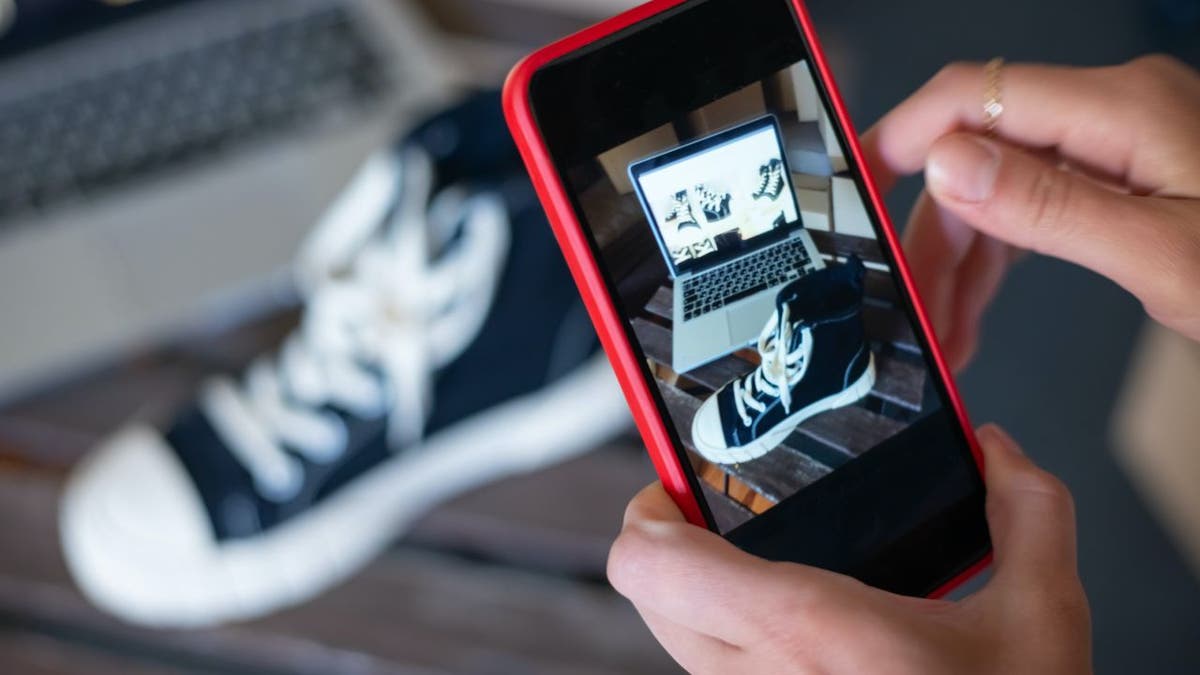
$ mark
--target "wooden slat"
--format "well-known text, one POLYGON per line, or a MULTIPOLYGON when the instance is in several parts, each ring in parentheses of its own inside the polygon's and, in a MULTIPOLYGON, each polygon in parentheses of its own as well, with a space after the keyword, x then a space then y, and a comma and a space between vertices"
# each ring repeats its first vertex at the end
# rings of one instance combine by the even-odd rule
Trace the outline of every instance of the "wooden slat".
POLYGON ((704 481, 700 481, 702 492, 720 532, 728 532, 754 517, 753 513, 727 496, 719 492, 704 481))
POLYGON ((898 349, 912 353, 920 353, 912 328, 902 310, 891 308, 884 308, 872 305, 864 305, 862 314, 865 331, 868 339, 893 345, 898 349))
POLYGON ((557 466, 490 484, 439 506, 416 524, 400 544, 468 555, 473 559, 562 575, 603 578, 609 548, 620 528, 621 516, 629 500, 656 477, 640 440, 628 439, 557 466), (582 508, 546 508, 550 504, 582 503, 582 508))
POLYGON ((847 407, 821 414, 807 420, 798 429, 797 433, 801 433, 838 449, 850 456, 856 457, 876 446, 902 430, 905 424, 859 407, 847 407))
MULTIPOLYGON (((831 471, 830 467, 818 463, 808 456, 785 444, 757 460, 733 465, 723 465, 722 469, 739 479, 772 501, 778 502, 811 484, 831 471)), ((660 389, 682 441, 690 450, 695 451, 690 434, 692 420, 700 404, 696 398, 669 385, 660 384, 660 389)))
POLYGON ((276 635, 292 635, 406 665, 463 673, 486 672, 503 662, 509 672, 562 673, 650 673, 670 670, 669 661, 626 601, 607 588, 418 552, 398 551, 382 558, 353 580, 311 604, 250 625, 249 629, 276 635))
POLYGON ((690 458, 697 472, 699 480, 727 496, 737 504, 755 514, 760 514, 774 507, 776 502, 759 493, 734 475, 732 475, 719 465, 708 462, 697 456, 690 458))
POLYGON ((348 582, 308 604, 267 619, 215 629, 183 632, 146 630, 125 625, 94 610, 71 585, 58 551, 55 523, 58 483, 28 474, 0 473, 0 612, 9 624, 56 627, 59 633, 87 636, 88 645, 125 653, 149 651, 165 661, 193 663, 209 671, 310 673, 353 672, 447 673, 490 672, 503 663, 505 672, 613 675, 621 673, 679 672, 646 630, 628 603, 608 589, 410 549, 399 549, 382 557, 348 582))
POLYGON ((876 384, 872 394, 888 402, 915 412, 921 410, 927 373, 923 367, 887 355, 875 354, 876 384))
POLYGON ((841 256, 856 254, 865 261, 882 264, 886 264, 879 244, 874 238, 858 237, 820 230, 809 230, 815 244, 820 252, 827 254, 835 254, 841 256))
MULTIPOLYGON (((876 384, 872 393, 882 399, 910 410, 920 411, 926 374, 922 368, 886 355, 875 354, 877 371, 876 384)), ((752 370, 757 365, 733 355, 688 372, 684 376, 709 389, 716 390, 752 370)), ((633 319, 634 330, 647 356, 658 363, 670 367, 672 350, 670 330, 642 319, 633 319)))
POLYGON ((115 654, 91 647, 66 641, 24 629, 9 626, 0 630, 0 658, 5 672, 23 675, 62 675, 86 673, 90 675, 166 675, 170 673, 179 673, 180 669, 157 664, 150 660, 129 655, 115 654))
POLYGON ((64 472, 96 443, 135 415, 139 421, 153 424, 169 422, 180 405, 191 399, 199 382, 216 371, 233 372, 248 364, 255 356, 274 347, 297 324, 298 312, 286 309, 259 317, 237 326, 217 330, 184 332, 165 344, 140 355, 77 375, 40 392, 33 392, 0 408, 0 460, 19 462, 54 471, 64 472))

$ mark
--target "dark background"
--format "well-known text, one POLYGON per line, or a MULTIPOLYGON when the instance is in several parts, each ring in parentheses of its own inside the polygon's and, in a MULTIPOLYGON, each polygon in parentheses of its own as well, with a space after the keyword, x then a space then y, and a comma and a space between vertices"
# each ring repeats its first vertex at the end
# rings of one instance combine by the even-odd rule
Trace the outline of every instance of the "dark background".
MULTIPOLYGON (((1092 605, 1097 673, 1194 673, 1200 661, 1200 586, 1114 460, 1110 429, 1113 410, 1144 316, 1139 302, 1107 280, 1071 265, 1042 258, 1031 258, 1016 266, 985 321, 979 355, 958 381, 974 422, 999 421, 1023 444, 1031 457, 1067 482, 1077 501, 1081 573, 1092 605)), ((1115 64, 1149 52, 1168 52, 1200 67, 1200 4, 1191 0, 1009 0, 1005 2, 965 2, 953 0, 859 1, 811 0, 810 7, 857 127, 864 130, 949 61, 1003 56, 1012 61, 1044 61, 1080 65, 1115 64)), ((887 200, 900 225, 921 185, 915 178, 904 183, 887 200)))

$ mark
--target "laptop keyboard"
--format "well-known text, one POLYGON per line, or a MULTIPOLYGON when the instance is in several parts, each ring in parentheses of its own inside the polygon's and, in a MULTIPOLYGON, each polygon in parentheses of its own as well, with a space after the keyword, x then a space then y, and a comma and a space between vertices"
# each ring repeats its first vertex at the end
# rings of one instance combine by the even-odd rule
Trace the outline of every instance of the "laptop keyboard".
POLYGON ((128 182, 168 166, 220 151, 235 142, 289 127, 334 102, 364 104, 383 91, 384 77, 379 59, 371 53, 345 9, 330 8, 121 70, 0 106, 0 222, 18 213, 43 208, 68 197, 86 195, 115 184, 128 182))
POLYGON ((685 322, 770 288, 797 278, 813 263, 801 239, 790 239, 785 242, 740 259, 704 274, 686 279, 682 285, 685 322))

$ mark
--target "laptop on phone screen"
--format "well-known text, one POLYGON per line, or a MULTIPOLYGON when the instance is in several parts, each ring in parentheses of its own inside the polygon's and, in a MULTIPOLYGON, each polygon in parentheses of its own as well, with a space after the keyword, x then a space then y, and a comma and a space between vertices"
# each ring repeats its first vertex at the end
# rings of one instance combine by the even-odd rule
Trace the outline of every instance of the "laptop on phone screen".
POLYGON ((776 117, 768 115, 632 163, 628 172, 673 280, 673 369, 681 374, 751 344, 758 337, 767 318, 773 313, 776 292, 789 282, 824 265, 814 243, 803 225, 776 117))

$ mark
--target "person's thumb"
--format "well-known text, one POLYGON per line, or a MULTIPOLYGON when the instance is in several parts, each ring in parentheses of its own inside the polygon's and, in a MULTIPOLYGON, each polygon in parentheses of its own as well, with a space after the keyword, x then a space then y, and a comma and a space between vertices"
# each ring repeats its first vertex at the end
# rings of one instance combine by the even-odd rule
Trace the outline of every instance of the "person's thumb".
POLYGON ((942 138, 931 148, 926 165, 927 187, 937 202, 980 231, 1008 243, 1080 264, 1117 282, 1142 300, 1152 314, 1166 323, 1191 335, 1193 325, 1200 330, 1200 312, 1193 306, 1200 279, 1200 229, 1194 225, 1200 217, 1200 209, 1194 201, 1135 196, 1111 190, 1085 176, 1066 171, 1024 151, 990 138, 968 133, 955 133, 942 138))
POLYGON ((1033 464, 1006 433, 993 425, 979 429, 978 437, 984 454, 987 495, 987 516, 993 542, 995 566, 994 580, 999 585, 1011 589, 1015 585, 1038 593, 1078 587, 1074 507, 1070 493, 1061 481, 1033 464))
POLYGON ((835 607, 842 611, 862 611, 873 590, 850 578, 827 571, 793 564, 775 563, 750 555, 715 533, 687 523, 658 483, 642 491, 629 505, 622 530, 610 553, 607 571, 610 584, 644 613, 734 645, 753 644, 785 615, 791 621, 819 620, 808 613, 835 607))

